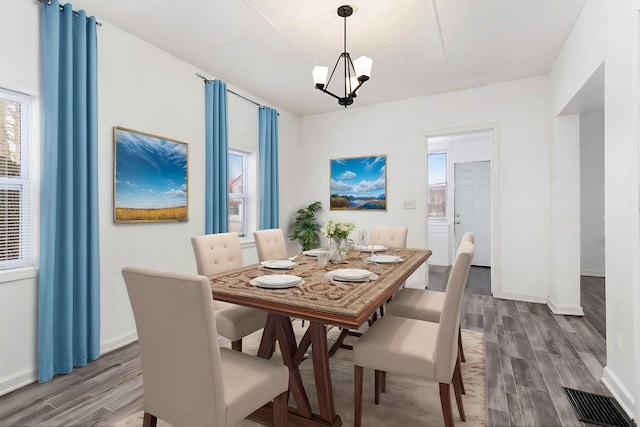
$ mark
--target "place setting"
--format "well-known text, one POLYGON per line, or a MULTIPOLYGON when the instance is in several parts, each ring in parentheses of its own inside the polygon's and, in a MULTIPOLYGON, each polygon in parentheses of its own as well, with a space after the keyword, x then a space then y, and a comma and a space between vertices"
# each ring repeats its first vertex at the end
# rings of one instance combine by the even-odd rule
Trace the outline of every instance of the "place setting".
POLYGON ((272 274, 270 275, 263 275, 250 280, 250 284, 256 287, 268 289, 284 289, 298 287, 304 284, 305 282, 301 277, 293 275, 283 274, 272 274))
POLYGON ((339 269, 328 271, 325 275, 326 278, 333 282, 339 282, 342 284, 351 284, 367 282, 378 279, 378 275, 368 270, 362 269, 358 269, 346 268, 344 269, 339 269))
POLYGON ((293 268, 297 263, 294 261, 287 259, 281 260, 271 260, 260 262, 261 268, 276 270, 289 270, 293 268))
POLYGON ((393 255, 372 255, 366 258, 366 262, 370 263, 379 264, 395 264, 403 262, 403 260, 401 257, 393 255))

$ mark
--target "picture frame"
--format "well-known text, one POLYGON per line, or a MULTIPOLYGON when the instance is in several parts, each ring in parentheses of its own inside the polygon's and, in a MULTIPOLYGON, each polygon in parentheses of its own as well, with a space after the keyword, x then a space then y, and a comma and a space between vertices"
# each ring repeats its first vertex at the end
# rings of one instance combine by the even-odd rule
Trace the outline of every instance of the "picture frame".
POLYGON ((114 178, 113 191, 114 223, 144 223, 188 221, 188 143, 122 127, 114 126, 114 178))
POLYGON ((387 155, 371 155, 360 157, 351 157, 330 159, 330 210, 364 210, 387 211, 387 182, 386 173, 387 155))

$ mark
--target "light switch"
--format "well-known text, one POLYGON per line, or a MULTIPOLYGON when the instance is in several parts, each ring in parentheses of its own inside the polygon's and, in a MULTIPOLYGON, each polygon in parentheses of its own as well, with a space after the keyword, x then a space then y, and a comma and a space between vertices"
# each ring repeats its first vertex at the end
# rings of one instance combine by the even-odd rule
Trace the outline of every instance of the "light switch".
POLYGON ((403 208, 406 209, 416 209, 416 201, 414 200, 403 201, 403 208))

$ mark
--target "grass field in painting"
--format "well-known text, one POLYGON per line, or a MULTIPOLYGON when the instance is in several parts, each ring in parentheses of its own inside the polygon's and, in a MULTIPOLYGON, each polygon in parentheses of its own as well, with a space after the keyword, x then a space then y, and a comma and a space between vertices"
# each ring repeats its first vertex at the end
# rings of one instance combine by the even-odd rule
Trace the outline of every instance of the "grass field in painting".
POLYGON ((187 206, 181 206, 183 207, 159 208, 153 208, 149 209, 141 208, 116 208, 115 217, 116 222, 136 221, 145 222, 179 221, 187 221, 187 206))

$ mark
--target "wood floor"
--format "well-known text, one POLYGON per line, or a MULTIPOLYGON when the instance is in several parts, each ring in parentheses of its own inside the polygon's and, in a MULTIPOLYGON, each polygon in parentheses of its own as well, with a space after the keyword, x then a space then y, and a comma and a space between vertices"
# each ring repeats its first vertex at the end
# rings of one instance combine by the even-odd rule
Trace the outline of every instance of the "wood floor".
MULTIPOLYGON (((599 381, 605 361, 604 318, 604 280, 582 280, 582 296, 586 317, 553 316, 546 305, 495 299, 490 296, 490 268, 472 267, 464 301, 463 328, 481 331, 485 334, 488 422, 489 426, 582 426, 564 395, 562 386, 603 394, 607 393, 599 381)), ((45 384, 34 384, 0 397, 0 426, 68 426, 111 425, 142 408, 142 381, 137 343, 109 353, 68 375, 60 376, 45 384)), ((431 267, 429 289, 444 289, 449 272, 449 268, 431 267)))

